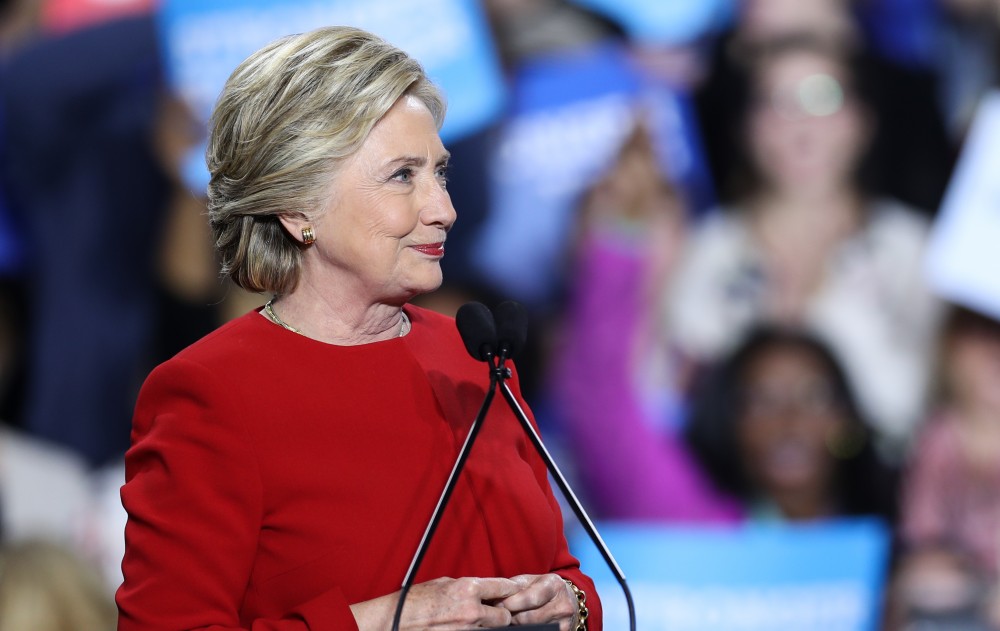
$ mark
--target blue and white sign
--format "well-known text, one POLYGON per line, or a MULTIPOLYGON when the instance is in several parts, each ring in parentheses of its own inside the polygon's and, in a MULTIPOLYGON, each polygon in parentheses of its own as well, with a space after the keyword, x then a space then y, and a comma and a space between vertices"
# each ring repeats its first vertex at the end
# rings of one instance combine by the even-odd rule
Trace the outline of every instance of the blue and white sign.
POLYGON ((424 0, 417 5, 405 0, 194 0, 163 0, 159 15, 160 29, 168 80, 201 120, 206 122, 228 75, 252 52, 280 37, 331 25, 350 25, 373 32, 402 49, 421 62, 430 77, 448 97, 448 114, 441 134, 445 142, 467 135, 486 125, 500 114, 505 98, 503 77, 484 15, 477 0, 424 0))
POLYGON ((603 14, 621 24, 631 38, 643 43, 665 45, 683 45, 720 30, 731 22, 737 10, 737 0, 572 0, 577 4, 603 14))
MULTIPOLYGON (((600 532, 624 571, 635 601, 638 629, 645 631, 875 631, 878 627, 888 562, 890 533, 883 523, 876 520, 860 519, 805 525, 750 525, 738 527, 669 527, 649 525, 599 524, 600 532)), ((579 558, 585 571, 597 581, 607 629, 627 629, 627 609, 622 591, 585 533, 572 538, 572 549, 579 558)))
POLYGON ((1000 92, 993 92, 983 99, 972 125, 931 234, 926 260, 926 276, 931 289, 940 297, 1000 319, 1000 217, 1000 134, 1000 92))
POLYGON ((509 115, 500 131, 497 146, 490 164, 491 211, 477 239, 474 262, 476 269, 504 295, 535 306, 547 303, 555 294, 566 264, 566 247, 575 231, 575 215, 582 195, 600 179, 616 157, 624 139, 640 118, 654 136, 663 169, 683 189, 709 186, 688 96, 660 85, 652 85, 622 44, 610 42, 586 48, 579 48, 528 60, 513 74, 509 115))
POLYGON ((579 197, 607 168, 635 121, 635 100, 641 82, 623 47, 613 43, 529 60, 514 72, 510 115, 502 128, 489 170, 491 194, 490 214, 477 241, 475 264, 480 273, 505 295, 522 302, 536 305, 547 301, 558 278, 564 249, 571 233, 574 211, 579 197))

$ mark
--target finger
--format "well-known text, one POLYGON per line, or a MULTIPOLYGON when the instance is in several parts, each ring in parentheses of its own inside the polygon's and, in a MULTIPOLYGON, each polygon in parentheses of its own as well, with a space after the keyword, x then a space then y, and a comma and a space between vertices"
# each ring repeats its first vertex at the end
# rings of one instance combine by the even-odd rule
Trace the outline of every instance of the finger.
POLYGON ((519 592, 521 587, 518 583, 510 579, 502 578, 494 578, 478 578, 462 579, 469 581, 466 587, 469 591, 469 594, 481 601, 496 601, 504 599, 519 592))
POLYGON ((559 623, 561 630, 569 629, 571 623, 576 613, 576 608, 560 600, 552 600, 538 608, 515 613, 510 621, 513 626, 521 626, 535 624, 545 624, 555 622, 559 623))
POLYGON ((512 612, 500 606, 496 606, 482 605, 483 609, 478 620, 479 626, 490 628, 511 626, 512 621, 512 612))
POLYGON ((558 578, 558 585, 546 575, 542 576, 517 577, 516 582, 525 586, 517 593, 499 603, 515 613, 540 608, 553 599, 557 594, 557 588, 565 586, 562 580, 558 578))
POLYGON ((509 578, 513 581, 519 585, 521 589, 527 588, 530 584, 539 578, 539 575, 535 574, 524 574, 515 576, 509 578))
POLYGON ((517 589, 517 584, 507 579, 487 579, 466 577, 459 579, 444 578, 418 584, 410 593, 404 613, 407 628, 418 629, 468 629, 480 627, 509 627, 512 613, 503 608, 483 602, 483 594, 501 593, 505 595, 517 589))

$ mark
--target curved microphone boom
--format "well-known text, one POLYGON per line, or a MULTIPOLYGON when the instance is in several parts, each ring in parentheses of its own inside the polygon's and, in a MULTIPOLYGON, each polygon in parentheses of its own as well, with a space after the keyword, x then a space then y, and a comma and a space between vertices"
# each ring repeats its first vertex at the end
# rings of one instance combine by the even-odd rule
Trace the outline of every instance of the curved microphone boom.
POLYGON ((504 398, 583 527, 599 551, 623 590, 629 614, 629 629, 635 631, 636 619, 633 600, 624 575, 584 508, 540 438, 506 381, 513 373, 503 365, 507 359, 514 357, 523 350, 527 338, 528 316, 524 306, 508 300, 502 303, 492 312, 480 303, 474 302, 463 305, 456 314, 456 325, 467 350, 473 358, 487 363, 489 367, 489 385, 484 400, 464 442, 454 466, 403 582, 393 621, 392 631, 398 631, 404 603, 410 588, 467 458, 487 412, 499 387, 504 398))
POLYGON ((520 304, 510 300, 498 305, 494 310, 499 349, 499 367, 497 377, 492 379, 499 387, 504 398, 528 437, 583 528, 590 538, 617 580, 624 594, 629 615, 629 629, 635 631, 636 619, 633 599, 624 574, 575 493, 542 441, 537 431, 524 412, 506 380, 512 375, 501 367, 506 357, 514 358, 523 348, 527 340, 528 318, 527 310, 520 304))
POLYGON ((456 325, 466 349, 475 360, 487 362, 490 367, 490 384, 483 402, 459 452, 458 456, 412 560, 402 584, 393 619, 391 631, 398 631, 405 601, 446 506, 453 492, 486 414, 495 395, 501 369, 496 359, 497 341, 497 330, 493 315, 485 305, 477 302, 463 304, 456 314, 456 325))

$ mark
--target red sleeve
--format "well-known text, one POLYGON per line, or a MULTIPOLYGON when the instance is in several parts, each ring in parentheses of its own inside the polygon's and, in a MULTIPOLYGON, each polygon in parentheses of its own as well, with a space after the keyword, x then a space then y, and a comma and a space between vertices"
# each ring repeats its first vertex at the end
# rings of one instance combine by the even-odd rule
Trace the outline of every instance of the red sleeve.
POLYGON ((123 564, 124 582, 116 596, 120 613, 118 631, 196 630, 215 631, 250 629, 254 631, 357 630, 357 626, 348 604, 337 588, 303 604, 283 619, 241 621, 239 611, 248 591, 263 510, 261 477, 253 449, 240 420, 241 414, 233 396, 204 367, 176 358, 158 368, 145 383, 139 397, 133 423, 132 447, 126 455, 126 479, 121 498, 127 511, 126 548, 123 564))
MULTIPOLYGON (((555 528, 557 528, 559 544, 551 566, 551 571, 571 581, 587 595, 586 600, 589 612, 587 631, 603 631, 603 615, 601 601, 593 582, 580 568, 578 560, 571 554, 565 537, 561 506, 553 494, 545 464, 532 448, 530 453, 533 455, 532 464, 539 485, 543 489, 555 515, 555 528)), ((510 385, 520 406, 524 410, 536 432, 540 433, 538 426, 528 406, 521 396, 516 372, 514 372, 510 385)))

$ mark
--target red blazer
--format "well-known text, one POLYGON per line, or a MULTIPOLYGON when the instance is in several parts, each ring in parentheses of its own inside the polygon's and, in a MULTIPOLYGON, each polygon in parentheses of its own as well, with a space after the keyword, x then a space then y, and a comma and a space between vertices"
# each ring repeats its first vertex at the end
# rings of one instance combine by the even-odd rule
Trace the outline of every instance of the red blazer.
MULTIPOLYGON (((136 407, 122 499, 128 514, 123 584, 117 594, 121 631, 254 629, 271 631, 356 629, 349 605, 397 591, 488 384, 486 366, 469 358, 450 318, 407 306, 413 328, 405 338, 346 348, 322 343, 280 328, 254 312, 227 324, 157 368, 145 382, 136 407)), ((416 581, 444 576, 503 576, 557 572, 587 591, 591 631, 601 631, 600 603, 593 586, 567 548, 560 509, 550 490, 544 466, 499 395, 482 429, 416 581)))

